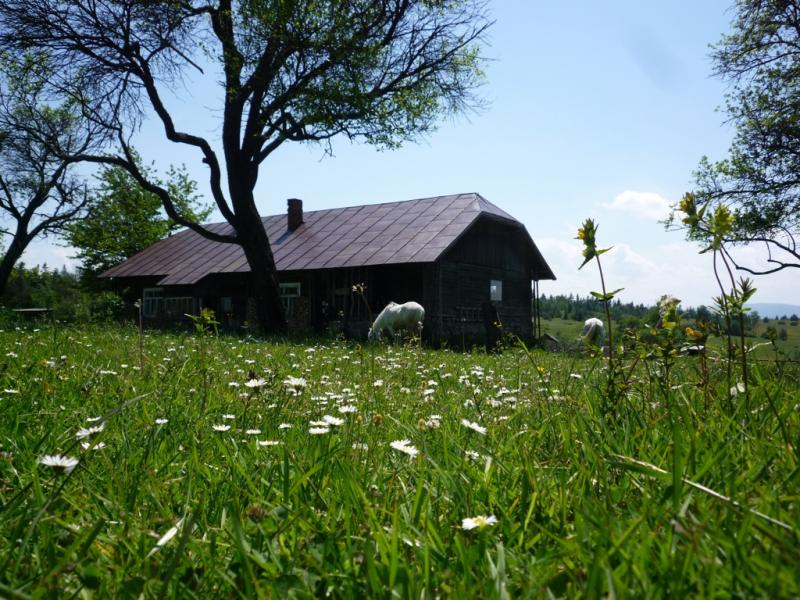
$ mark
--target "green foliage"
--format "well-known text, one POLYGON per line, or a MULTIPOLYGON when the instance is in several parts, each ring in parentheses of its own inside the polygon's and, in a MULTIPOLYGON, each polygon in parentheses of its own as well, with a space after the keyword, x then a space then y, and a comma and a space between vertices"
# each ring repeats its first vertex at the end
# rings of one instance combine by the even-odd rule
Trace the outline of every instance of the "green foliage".
POLYGON ((0 238, 3 248, 0 258, 0 294, 2 294, 14 267, 33 240, 62 233, 66 225, 81 216, 86 200, 84 181, 73 174, 74 165, 82 153, 94 147, 100 137, 87 120, 81 118, 81 110, 74 98, 54 97, 48 93, 46 82, 54 73, 47 53, 27 49, 19 53, 0 52, 0 223, 0 238))
POLYGON ((0 297, 0 304, 8 309, 17 308, 52 308, 56 320, 68 322, 104 321, 120 319, 124 313, 124 303, 116 293, 106 290, 95 292, 86 290, 77 276, 65 269, 51 271, 46 265, 27 268, 22 262, 13 270, 5 291, 0 297))
MULTIPOLYGON (((87 282, 92 283, 99 274, 141 251, 180 228, 176 223, 164 214, 160 198, 155 194, 143 190, 128 172, 120 167, 104 167, 97 178, 99 183, 92 195, 85 217, 68 226, 66 238, 70 245, 78 249, 77 258, 81 259, 81 272, 87 282)), ((196 183, 190 179, 184 167, 176 168, 171 166, 164 181, 159 180, 152 168, 141 165, 137 156, 140 170, 150 179, 167 189, 180 214, 191 220, 199 222, 207 218, 211 211, 210 207, 202 205, 196 191, 196 183)))
POLYGON ((735 135, 727 159, 715 163, 703 157, 695 176, 696 180, 690 212, 682 201, 681 211, 688 216, 683 221, 690 239, 701 240, 718 249, 721 241, 736 243, 765 241, 772 247, 773 255, 767 266, 755 271, 772 271, 800 264, 794 240, 800 232, 800 189, 796 175, 800 168, 800 155, 797 151, 800 133, 800 20, 795 3, 770 0, 737 0, 732 31, 717 44, 712 55, 716 75, 731 84, 725 107, 728 118, 735 126, 735 135))
POLYGON ((613 426, 599 416, 605 380, 603 361, 508 348, 502 356, 337 344, 275 344, 193 334, 145 334, 146 368, 136 369, 137 336, 133 328, 84 328, 63 330, 55 346, 47 331, 0 331, 0 365, 0 594, 4 597, 388 597, 796 597, 799 593, 795 470, 800 423, 797 364, 754 366, 749 410, 737 397, 729 406, 723 365, 711 359, 708 406, 698 383, 697 359, 677 356, 672 377, 681 385, 660 386, 657 360, 639 361, 613 426), (200 339, 207 345, 208 405, 203 413, 198 396, 202 370, 196 350, 200 339), (75 456, 80 462, 70 474, 38 463, 43 454, 75 456), (309 434, 310 423, 326 416, 343 420, 318 436, 309 434), (466 530, 462 520, 490 516, 497 522, 466 530), (400 439, 418 451, 413 457, 389 445, 400 439))

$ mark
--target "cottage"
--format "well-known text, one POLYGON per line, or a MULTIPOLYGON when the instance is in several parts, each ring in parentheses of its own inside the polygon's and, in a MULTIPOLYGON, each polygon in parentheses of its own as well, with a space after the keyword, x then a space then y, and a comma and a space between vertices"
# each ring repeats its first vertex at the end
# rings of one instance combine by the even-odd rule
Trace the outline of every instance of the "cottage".
MULTIPOLYGON (((390 301, 417 301, 426 308, 425 335, 431 342, 471 343, 484 338, 483 304, 492 303, 505 330, 529 339, 538 329, 538 281, 555 277, 523 225, 477 193, 471 193, 380 204, 305 212, 299 199, 288 200, 288 215, 263 217, 277 266, 282 297, 290 329, 322 331, 339 328, 352 335, 365 335, 369 324, 368 308, 362 298, 351 291, 354 284, 366 283, 366 300, 376 313, 390 301)), ((205 307, 212 308, 226 327, 237 327, 255 319, 248 265, 240 246, 211 241, 188 229, 157 243, 104 273, 133 298, 142 298, 144 319, 158 321, 183 318, 205 307)), ((210 224, 213 231, 230 231, 229 223, 210 224)))

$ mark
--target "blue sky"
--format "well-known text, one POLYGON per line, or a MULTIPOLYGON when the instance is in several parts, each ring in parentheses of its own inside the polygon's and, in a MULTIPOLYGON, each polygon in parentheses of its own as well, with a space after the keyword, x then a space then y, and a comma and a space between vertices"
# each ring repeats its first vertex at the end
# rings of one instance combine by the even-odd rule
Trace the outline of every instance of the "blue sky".
MULTIPOLYGON (((262 215, 284 212, 286 197, 302 198, 306 210, 407 199, 462 192, 478 192, 524 223, 559 279, 541 284, 541 292, 585 294, 600 287, 596 271, 588 266, 579 272, 580 246, 574 238, 580 222, 589 216, 600 222, 599 243, 615 249, 604 257, 611 287, 624 287, 620 300, 653 303, 663 292, 677 295, 688 305, 708 304, 717 293, 709 258, 658 223, 669 205, 691 187, 692 173, 702 155, 723 159, 732 134, 718 108, 724 101, 725 83, 711 77, 710 43, 716 42, 732 20, 731 0, 652 2, 630 1, 562 3, 496 0, 490 5, 496 22, 489 34, 487 82, 481 93, 489 103, 484 111, 443 121, 435 134, 395 151, 377 151, 372 147, 335 139, 331 158, 318 146, 286 145, 263 164, 256 192, 262 215)), ((170 101, 180 127, 217 140, 220 126, 217 78, 194 76, 170 101)), ((205 193, 207 173, 196 152, 182 150, 164 140, 155 121, 146 124, 134 140, 142 155, 164 171, 170 163, 184 163, 205 193)), ((797 285, 787 274, 757 279, 757 302, 795 302, 797 285)), ((69 264, 70 249, 38 242, 25 256, 27 263, 69 264)), ((750 248, 742 253, 755 261, 761 251, 750 248)))

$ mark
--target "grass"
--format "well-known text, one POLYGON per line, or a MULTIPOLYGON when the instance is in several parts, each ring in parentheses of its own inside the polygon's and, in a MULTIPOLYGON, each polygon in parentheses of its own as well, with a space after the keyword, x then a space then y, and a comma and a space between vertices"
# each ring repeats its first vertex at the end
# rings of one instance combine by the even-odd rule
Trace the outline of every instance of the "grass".
POLYGON ((0 596, 15 598, 70 597, 159 598, 254 597, 419 597, 731 596, 797 597, 800 523, 797 441, 800 430, 798 369, 793 363, 755 365, 749 395, 729 396, 724 363, 711 359, 712 387, 709 399, 693 383, 699 378, 696 358, 681 358, 667 382, 657 361, 640 361, 614 420, 600 413, 605 380, 603 361, 509 348, 500 356, 338 343, 296 344, 157 333, 145 336, 146 368, 139 372, 137 333, 129 328, 85 329, 0 331, 0 596), (81 459, 77 468, 66 474, 38 463, 41 456, 58 452, 81 459), (465 530, 462 519, 495 515, 497 524, 465 530), (318 436, 308 432, 327 416, 343 420, 318 436), (418 452, 413 457, 389 445, 403 439, 418 452), (103 430, 76 441, 77 431, 101 423, 103 430), (289 376, 306 380, 289 387, 289 376))

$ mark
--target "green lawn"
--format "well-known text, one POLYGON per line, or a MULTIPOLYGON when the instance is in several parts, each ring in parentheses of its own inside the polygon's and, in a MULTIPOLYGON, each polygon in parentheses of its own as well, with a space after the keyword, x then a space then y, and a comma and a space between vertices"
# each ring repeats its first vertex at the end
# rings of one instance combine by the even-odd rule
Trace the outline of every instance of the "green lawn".
POLYGON ((699 358, 680 358, 667 374, 660 361, 626 361, 628 391, 606 414, 606 364, 601 360, 510 348, 498 356, 340 343, 266 343, 222 337, 149 333, 144 340, 145 362, 140 372, 137 333, 129 328, 3 331, 0 337, 0 597, 168 598, 401 597, 679 597, 696 596, 797 597, 800 593, 800 506, 798 456, 800 379, 796 365, 753 364, 749 392, 730 396, 725 362, 710 358, 708 387, 696 386, 703 372, 699 358), (71 472, 41 464, 45 455, 73 456, 79 463, 71 472))

